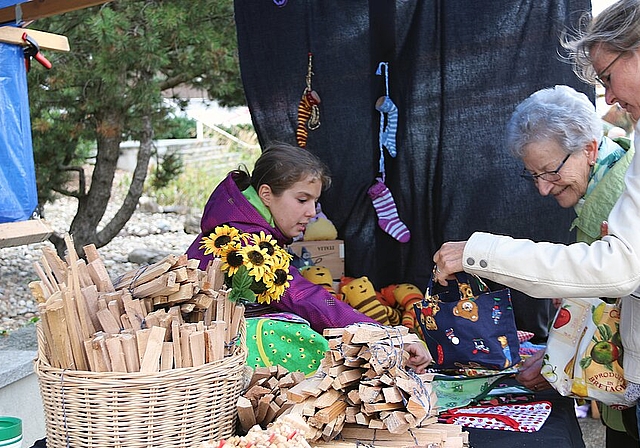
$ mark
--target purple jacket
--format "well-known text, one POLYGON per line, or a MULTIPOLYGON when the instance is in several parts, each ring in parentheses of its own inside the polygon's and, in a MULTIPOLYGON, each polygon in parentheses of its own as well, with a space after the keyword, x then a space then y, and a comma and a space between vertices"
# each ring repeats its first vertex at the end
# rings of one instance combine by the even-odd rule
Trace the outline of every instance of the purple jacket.
MULTIPOLYGON (((262 231, 273 236, 283 248, 292 241, 282 234, 279 229, 270 226, 260 214, 246 199, 233 180, 232 175, 228 175, 216 188, 212 193, 205 207, 201 223, 202 232, 194 241, 186 252, 189 258, 201 259, 200 269, 206 269, 208 262, 212 259, 212 255, 205 256, 203 250, 199 249, 202 237, 209 234, 215 227, 225 224, 235 227, 246 232, 256 233, 262 231)), ((359 322, 378 323, 372 319, 356 310, 349 305, 336 299, 321 286, 313 283, 302 277, 296 267, 290 266, 289 272, 294 277, 279 302, 272 302, 271 306, 277 310, 295 313, 310 322, 312 328, 321 335, 325 328, 342 327, 359 322)))

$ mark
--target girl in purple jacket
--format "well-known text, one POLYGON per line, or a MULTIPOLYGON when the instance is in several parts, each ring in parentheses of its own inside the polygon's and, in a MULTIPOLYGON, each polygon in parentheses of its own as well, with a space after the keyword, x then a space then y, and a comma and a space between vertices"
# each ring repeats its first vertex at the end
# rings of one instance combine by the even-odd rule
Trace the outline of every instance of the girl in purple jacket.
MULTIPOLYGON (((282 247, 286 246, 305 229, 310 220, 316 215, 316 204, 322 191, 330 186, 331 180, 323 163, 308 150, 284 144, 275 144, 266 149, 258 159, 251 175, 242 170, 232 171, 212 193, 205 207, 201 223, 202 231, 187 250, 189 258, 201 259, 200 268, 205 270, 213 255, 205 255, 204 250, 199 248, 203 237, 208 235, 218 226, 226 224, 244 232, 257 233, 262 231, 273 236, 282 247)), ((324 288, 305 279, 293 265, 289 269, 293 279, 280 300, 271 304, 276 310, 294 313, 307 320, 315 331, 321 334, 325 328, 342 327, 359 322, 378 323, 347 304, 336 299, 324 288)), ((411 356, 408 364, 420 374, 431 361, 431 356, 424 346, 418 343, 410 345, 407 349, 411 356)))

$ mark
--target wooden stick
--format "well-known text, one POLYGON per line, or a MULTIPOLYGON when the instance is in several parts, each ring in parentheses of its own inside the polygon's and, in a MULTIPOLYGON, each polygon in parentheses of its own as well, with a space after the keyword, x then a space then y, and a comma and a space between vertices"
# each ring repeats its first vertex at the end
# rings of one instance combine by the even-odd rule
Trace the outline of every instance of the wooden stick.
POLYGON ((49 345, 51 353, 50 360, 52 366, 64 369, 75 369, 76 365, 74 361, 66 320, 64 309, 64 303, 62 298, 62 294, 59 290, 49 298, 46 305, 46 311, 47 325, 50 330, 49 345))
POLYGON ((58 284, 66 283, 67 279, 67 265, 58 255, 54 248, 45 245, 42 249, 42 253, 44 258, 47 262, 50 268, 53 273, 58 284))
POLYGON ((136 337, 132 334, 124 333, 119 335, 119 336, 124 354, 125 362, 128 372, 138 372, 140 369, 140 359, 137 346, 136 337))
POLYGON ((120 338, 116 337, 113 337, 106 339, 106 345, 109 356, 111 363, 111 370, 114 372, 127 372, 128 370, 126 364, 125 356, 123 350, 120 338))
POLYGON ((65 242, 67 249, 67 254, 70 259, 69 268, 67 274, 67 283, 74 296, 77 308, 77 312, 82 333, 82 340, 90 338, 96 332, 88 312, 87 307, 81 292, 79 278, 77 260, 78 262, 78 258, 72 238, 68 233, 65 236, 65 242))
POLYGON ((78 370, 88 370, 88 363, 83 342, 85 339, 78 314, 75 297, 67 288, 62 292, 62 296, 64 307, 66 322, 73 355, 74 357, 75 364, 78 370))
POLYGON ((47 298, 55 292, 60 290, 57 283, 52 283, 39 262, 34 262, 33 267, 36 273, 42 282, 45 290, 47 293, 47 298))
POLYGON ((145 353, 151 329, 143 329, 135 332, 140 364, 141 364, 145 353))
POLYGON ((130 289, 148 282, 158 277, 168 271, 176 262, 178 258, 176 255, 168 255, 157 263, 134 270, 124 274, 114 282, 114 286, 117 290, 122 289, 130 289))
POLYGON ((182 358, 181 346, 180 333, 180 324, 178 320, 173 320, 171 326, 172 338, 174 357, 175 368, 179 368, 183 367, 182 358))
POLYGON ((191 352, 192 364, 195 368, 206 363, 205 350, 205 340, 204 331, 195 331, 189 334, 189 343, 191 352))
POLYGON ((173 368, 174 363, 173 348, 173 342, 163 342, 162 346, 162 350, 160 360, 160 369, 161 371, 165 370, 169 370, 173 368))
POLYGON ((162 351, 163 343, 165 336, 165 328, 155 326, 151 329, 144 355, 140 367, 140 373, 151 373, 159 371, 159 363, 162 351))

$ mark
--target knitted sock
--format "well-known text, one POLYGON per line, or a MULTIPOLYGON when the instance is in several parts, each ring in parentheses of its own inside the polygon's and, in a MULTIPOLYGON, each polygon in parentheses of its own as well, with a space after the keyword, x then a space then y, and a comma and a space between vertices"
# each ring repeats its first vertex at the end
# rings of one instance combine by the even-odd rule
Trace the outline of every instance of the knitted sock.
POLYGON ((378 217, 378 224, 388 234, 400 242, 405 243, 410 240, 410 231, 406 226, 399 218, 395 202, 389 190, 378 178, 375 183, 367 192, 372 201, 378 217))
POLYGON ((398 109, 389 96, 381 96, 376 103, 376 108, 380 113, 380 122, 379 143, 381 147, 385 147, 391 156, 392 157, 396 157, 396 136, 398 117, 398 109))
MULTIPOLYGON (((318 112, 317 106, 320 102, 320 98, 315 91, 311 91, 305 90, 299 103, 298 110, 298 122, 296 132, 297 145, 302 148, 306 148, 308 133, 308 126, 310 119, 314 117, 319 120, 317 116, 318 112)), ((318 126, 316 125, 313 129, 314 129, 318 126)))

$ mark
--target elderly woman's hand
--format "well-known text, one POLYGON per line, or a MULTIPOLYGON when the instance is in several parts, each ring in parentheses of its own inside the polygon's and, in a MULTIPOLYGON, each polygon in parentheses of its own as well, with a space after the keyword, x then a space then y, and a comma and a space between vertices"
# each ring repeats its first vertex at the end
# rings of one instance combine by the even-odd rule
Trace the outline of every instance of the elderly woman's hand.
POLYGON ((542 362, 545 350, 539 350, 525 360, 519 369, 515 379, 529 389, 535 391, 539 391, 551 388, 551 386, 545 378, 541 374, 542 362))
POLYGON ((461 242, 450 242, 444 243, 438 251, 434 254, 433 259, 435 266, 435 280, 443 286, 447 286, 447 279, 454 279, 453 275, 457 272, 463 272, 463 253, 466 245, 466 241, 461 242))
POLYGON ((424 344, 420 342, 416 342, 406 346, 405 349, 409 354, 410 356, 407 362, 407 366, 413 368, 417 374, 425 373, 425 371, 428 366, 432 361, 432 357, 430 353, 424 344))

